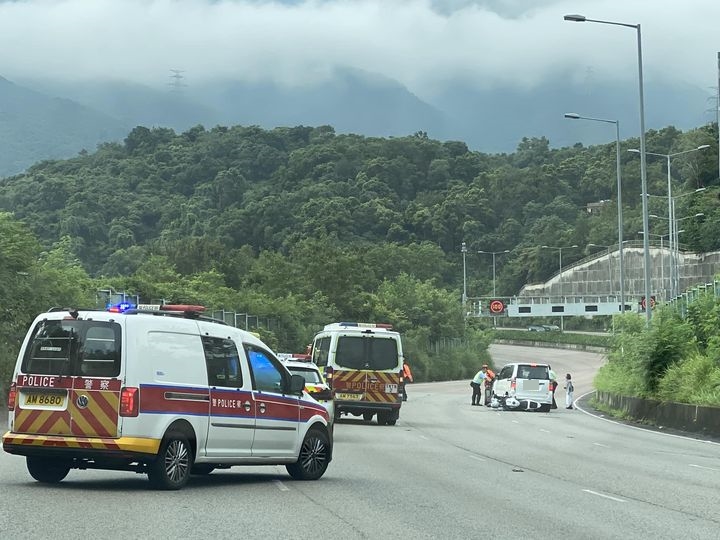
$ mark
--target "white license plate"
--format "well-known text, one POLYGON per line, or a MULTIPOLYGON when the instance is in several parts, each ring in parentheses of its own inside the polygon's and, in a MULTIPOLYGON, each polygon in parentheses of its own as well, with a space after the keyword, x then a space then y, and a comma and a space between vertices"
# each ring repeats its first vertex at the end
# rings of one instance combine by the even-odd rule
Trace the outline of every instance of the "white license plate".
POLYGON ((396 384, 386 384, 385 387, 385 393, 397 393, 398 391, 398 385, 396 384))
POLYGON ((363 396, 363 394, 348 393, 336 393, 335 398, 339 400, 353 401, 357 401, 362 400, 363 396))
POLYGON ((527 380, 523 381, 523 390, 526 391, 538 391, 539 389, 539 381, 537 380, 527 380))

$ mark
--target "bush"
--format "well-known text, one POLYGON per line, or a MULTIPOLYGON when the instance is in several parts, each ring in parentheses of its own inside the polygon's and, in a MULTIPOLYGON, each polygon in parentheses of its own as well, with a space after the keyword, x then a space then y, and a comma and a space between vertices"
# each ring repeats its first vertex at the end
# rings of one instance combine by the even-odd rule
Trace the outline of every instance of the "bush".
POLYGON ((686 359, 677 362, 670 366, 658 384, 657 396, 663 401, 680 402, 698 405, 720 405, 720 366, 716 360, 704 354, 697 352, 686 359))

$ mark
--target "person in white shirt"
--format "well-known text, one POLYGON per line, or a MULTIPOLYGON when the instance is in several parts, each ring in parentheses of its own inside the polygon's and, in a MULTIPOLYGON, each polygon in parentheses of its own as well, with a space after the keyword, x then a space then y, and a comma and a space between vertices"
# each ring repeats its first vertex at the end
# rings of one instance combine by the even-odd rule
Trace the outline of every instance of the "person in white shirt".
POLYGON ((470 384, 473 390, 472 399, 472 405, 482 405, 483 394, 482 390, 484 382, 486 376, 483 370, 479 370, 472 380, 470 384))
POLYGON ((567 372, 564 388, 566 392, 566 409, 573 409, 574 393, 574 385, 571 378, 571 374, 567 372))

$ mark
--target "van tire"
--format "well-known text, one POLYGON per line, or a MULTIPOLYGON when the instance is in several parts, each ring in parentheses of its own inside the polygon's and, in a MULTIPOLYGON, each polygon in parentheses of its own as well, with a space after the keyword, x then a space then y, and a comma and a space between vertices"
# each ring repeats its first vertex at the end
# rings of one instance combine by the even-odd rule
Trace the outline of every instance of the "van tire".
POLYGON ((70 466, 58 460, 54 461, 39 457, 27 456, 26 460, 26 464, 29 474, 38 482, 49 484, 55 484, 60 482, 66 477, 70 470, 70 466))
POLYGON ((539 412, 550 412, 551 408, 551 404, 541 404, 541 406, 539 408, 539 412))
POLYGON ((326 433, 320 429, 313 428, 308 431, 302 443, 299 456, 297 462, 286 465, 286 469, 292 478, 298 480, 317 480, 322 476, 328 467, 331 455, 331 449, 329 439, 326 433))
POLYGON ((371 422, 374 415, 374 413, 370 412, 367 412, 363 413, 363 420, 366 422, 371 422))
POLYGON ((156 489, 167 490, 179 490, 188 482, 193 462, 193 454, 187 438, 184 434, 177 432, 169 432, 163 441, 156 459, 149 465, 148 476, 151 486, 156 489))

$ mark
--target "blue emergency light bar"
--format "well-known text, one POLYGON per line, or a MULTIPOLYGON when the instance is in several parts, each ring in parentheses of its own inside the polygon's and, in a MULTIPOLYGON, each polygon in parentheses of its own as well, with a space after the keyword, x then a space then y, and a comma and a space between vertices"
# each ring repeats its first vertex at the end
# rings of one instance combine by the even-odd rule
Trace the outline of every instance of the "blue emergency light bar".
POLYGON ((114 313, 123 313, 128 310, 137 308, 135 304, 128 302, 121 302, 115 304, 111 303, 107 304, 106 307, 107 311, 114 313))

